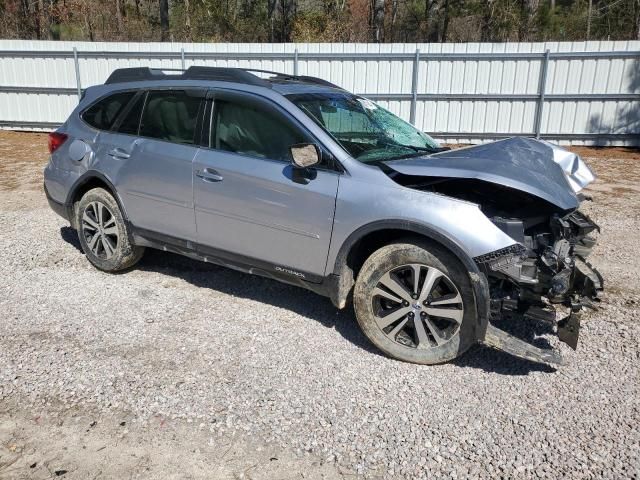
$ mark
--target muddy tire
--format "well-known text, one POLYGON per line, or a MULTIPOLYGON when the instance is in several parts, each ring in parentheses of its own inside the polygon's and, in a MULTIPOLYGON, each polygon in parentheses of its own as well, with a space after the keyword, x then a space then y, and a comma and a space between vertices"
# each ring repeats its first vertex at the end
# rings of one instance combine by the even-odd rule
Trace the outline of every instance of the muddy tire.
POLYGON ((96 268, 108 272, 117 272, 131 267, 139 261, 144 252, 144 247, 134 246, 130 240, 131 236, 117 202, 109 192, 101 188, 96 188, 86 192, 79 202, 76 209, 76 222, 80 244, 87 258, 96 268))
POLYGON ((459 262, 451 253, 436 245, 408 241, 388 245, 374 252, 365 262, 358 275, 354 291, 354 304, 357 320, 362 330, 372 343, 388 355, 400 360, 421 364, 436 364, 449 361, 461 355, 475 342, 474 327, 476 312, 471 284, 468 275, 459 262))

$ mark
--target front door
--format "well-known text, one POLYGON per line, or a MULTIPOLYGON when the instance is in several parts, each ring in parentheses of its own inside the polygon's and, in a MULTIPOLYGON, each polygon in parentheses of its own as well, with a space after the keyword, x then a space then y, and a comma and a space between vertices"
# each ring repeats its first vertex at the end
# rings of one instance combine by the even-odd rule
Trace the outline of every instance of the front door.
POLYGON ((281 109, 267 100, 249 95, 219 91, 215 92, 211 120, 210 148, 201 148, 194 159, 194 196, 198 243, 223 254, 231 253, 253 265, 258 265, 279 273, 313 281, 324 275, 334 216, 339 173, 323 165, 303 172, 291 167, 289 148, 292 144, 314 141, 305 131, 281 109))

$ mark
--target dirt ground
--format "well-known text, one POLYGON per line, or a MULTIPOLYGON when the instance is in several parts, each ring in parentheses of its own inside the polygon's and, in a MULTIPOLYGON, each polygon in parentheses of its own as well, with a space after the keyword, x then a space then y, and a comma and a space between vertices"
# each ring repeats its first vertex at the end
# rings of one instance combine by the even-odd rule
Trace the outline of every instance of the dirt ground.
MULTIPOLYGON (((106 414, 87 405, 70 407, 55 400, 37 408, 25 408, 20 399, 6 394, 0 386, 0 479, 97 478, 121 479, 140 478, 182 479, 190 478, 231 479, 335 479, 354 478, 350 469, 324 463, 314 456, 297 454, 293 450, 265 442, 253 436, 213 435, 207 426, 160 415, 142 421, 124 410, 117 408, 106 414)), ((0 131, 0 212, 48 208, 42 188, 42 172, 48 156, 46 134, 0 131)), ((0 310, 0 339, 3 335, 3 314, 0 310)), ((4 368, 3 356, 0 350, 0 368, 4 368)))
POLYGON ((88 268, 63 221, 50 211, 42 190, 42 170, 47 160, 47 135, 0 131, 0 261, 4 263, 0 283, 0 381, 0 463, 0 478, 167 478, 264 479, 384 477, 412 478, 419 476, 462 478, 497 477, 631 478, 640 474, 639 333, 640 269, 640 150, 575 148, 600 178, 586 192, 594 198, 583 207, 603 229, 591 260, 607 280, 602 311, 587 318, 578 352, 568 351, 568 366, 553 372, 480 347, 467 354, 461 362, 425 369, 387 359, 372 351, 357 333, 342 330, 335 319, 347 321, 350 313, 336 313, 311 293, 234 273, 223 274, 229 279, 249 285, 228 287, 214 280, 197 280, 213 271, 157 253, 137 272, 113 278, 88 268), (250 312, 264 308, 278 318, 263 321, 268 338, 252 337, 256 344, 275 349, 262 356, 255 349, 232 360, 244 370, 228 365, 221 354, 211 358, 201 351, 209 326, 189 322, 186 313, 195 317, 203 306, 209 306, 213 316, 226 312, 237 322, 255 320, 250 312), (422 413, 442 416, 442 422, 419 427, 425 432, 419 443, 448 445, 432 453, 419 453, 413 426, 404 428, 405 417, 391 418, 384 431, 380 419, 366 426, 355 400, 375 402, 382 398, 399 409, 384 384, 412 392, 418 382, 434 382, 424 391, 432 397, 438 382, 452 381, 447 393, 438 393, 422 413), (132 280, 137 297, 119 310, 144 309, 147 320, 130 327, 112 317, 113 326, 87 324, 98 317, 94 306, 79 313, 75 293, 45 282, 56 271, 79 283, 101 281, 109 292, 132 280), (244 405, 241 391, 274 374, 300 382, 300 391, 289 383, 283 394, 263 389, 264 403, 244 405), (156 291, 172 291, 185 302, 183 315, 166 313, 182 326, 173 329, 161 309, 181 309, 181 304, 148 306, 156 291), (453 404, 463 412, 491 411, 487 425, 480 419, 468 421, 468 435, 459 438, 461 421, 445 411, 453 404), (204 401, 207 389, 217 389, 228 404, 244 410, 246 417, 239 419, 204 401), (179 345, 168 344, 145 357, 136 335, 144 335, 147 342, 164 341, 183 332, 190 338, 179 345), (18 247, 25 237, 36 242, 45 235, 55 243, 33 252, 18 247), (103 382, 101 370, 111 375, 99 400, 81 393, 103 382), (262 306, 260 299, 276 292, 301 298, 262 306), (333 395, 336 405, 347 404, 342 415, 324 422, 333 395), (318 405, 291 400, 317 388, 318 405), (312 336, 318 340, 308 348, 318 353, 294 352, 295 346, 312 336), (45 219, 44 226, 20 222, 21 215, 45 219), (58 369, 64 369, 73 385, 62 387, 58 369), (152 411, 153 402, 173 401, 164 411, 152 411), (147 367, 158 371, 155 379, 138 378, 147 367), (467 406, 453 400, 457 393, 468 395, 467 406), (276 408, 284 408, 283 420, 269 417, 276 408), (563 408, 578 412, 562 423, 563 408), (258 429, 246 418, 266 418, 258 429), (303 426, 295 417, 299 415, 314 419, 303 426), (193 389, 182 395, 178 390, 191 382, 193 389), (319 435, 309 440, 297 428, 319 435), (186 349, 183 365, 174 358, 186 349), (288 333, 282 334, 278 322, 288 325, 288 333), (543 456, 526 456, 539 449, 543 456), (117 337, 119 343, 100 345, 117 337), (205 416, 197 408, 208 408, 205 416))

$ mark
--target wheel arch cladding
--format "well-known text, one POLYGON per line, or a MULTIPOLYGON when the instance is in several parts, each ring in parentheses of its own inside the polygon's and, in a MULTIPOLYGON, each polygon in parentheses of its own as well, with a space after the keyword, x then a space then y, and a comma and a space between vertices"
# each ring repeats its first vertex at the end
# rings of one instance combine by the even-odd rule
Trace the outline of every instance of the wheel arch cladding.
POLYGON ((109 192, 115 200, 122 214, 124 221, 128 223, 128 218, 122 202, 113 183, 103 174, 99 172, 91 170, 84 173, 75 183, 68 193, 65 204, 69 215, 71 226, 76 229, 79 227, 76 224, 75 206, 80 200, 84 194, 90 190, 96 188, 102 188, 109 192))
POLYGON ((376 250, 392 242, 404 239, 413 239, 421 241, 426 241, 446 250, 457 259, 468 274, 473 291, 477 322, 476 329, 477 340, 483 339, 485 335, 489 316, 489 289, 486 277, 482 274, 474 260, 453 240, 441 233, 431 228, 416 223, 397 220, 386 220, 371 223, 363 226, 354 231, 343 243, 337 255, 332 274, 333 280, 331 299, 338 308, 342 308, 347 304, 347 299, 353 288, 359 270, 366 259, 376 250))

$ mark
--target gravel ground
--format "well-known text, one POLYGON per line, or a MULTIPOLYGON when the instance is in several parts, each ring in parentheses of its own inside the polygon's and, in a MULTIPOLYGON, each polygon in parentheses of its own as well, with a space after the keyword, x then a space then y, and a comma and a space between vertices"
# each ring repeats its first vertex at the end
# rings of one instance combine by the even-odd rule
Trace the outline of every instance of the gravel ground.
POLYGON ((578 351, 561 346, 568 364, 556 370, 478 346, 453 363, 434 367, 415 366, 386 358, 371 347, 358 329, 351 310, 337 311, 328 300, 297 288, 156 251, 149 251, 137 269, 113 276, 93 269, 82 255, 74 232, 48 208, 40 188, 46 138, 40 135, 0 133, 0 477, 123 478, 123 474, 163 478, 351 478, 359 474, 369 478, 638 478, 640 474, 639 280, 640 256, 640 154, 612 149, 587 159, 601 178, 590 191, 595 201, 585 208, 603 228, 592 261, 605 276, 607 289, 601 310, 585 315, 578 351), (222 455, 231 447, 234 459, 222 455))

